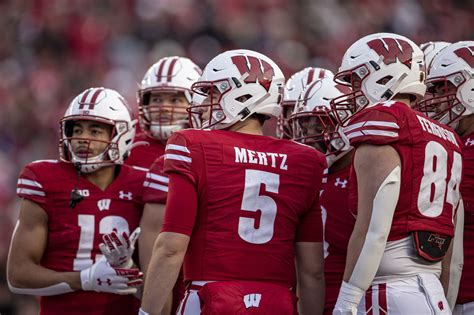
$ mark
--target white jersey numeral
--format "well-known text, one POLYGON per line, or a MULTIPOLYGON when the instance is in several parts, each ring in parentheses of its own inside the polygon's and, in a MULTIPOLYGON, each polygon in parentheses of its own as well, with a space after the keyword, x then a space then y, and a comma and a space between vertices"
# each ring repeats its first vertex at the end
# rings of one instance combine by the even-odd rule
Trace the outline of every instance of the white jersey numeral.
POLYGON ((272 239, 274 231, 274 224, 277 212, 277 204, 271 197, 259 194, 261 185, 265 185, 265 191, 273 193, 278 193, 280 179, 278 174, 263 171, 253 170, 246 170, 245 177, 245 184, 241 208, 242 210, 260 213, 259 223, 256 227, 256 219, 242 216, 239 218, 238 233, 241 238, 246 241, 253 244, 263 244, 268 242, 272 239))
MULTIPOLYGON (((94 242, 95 232, 95 215, 82 215, 78 215, 78 224, 81 229, 79 244, 76 256, 73 262, 73 269, 76 271, 80 271, 90 267, 94 261, 91 256, 94 242)), ((115 229, 119 235, 125 232, 129 233, 129 226, 127 220, 119 216, 111 215, 102 218, 99 223, 99 232, 101 235, 110 233, 115 229)), ((97 254, 95 260, 99 259, 101 255, 97 254)))
POLYGON ((423 176, 421 181, 417 204, 419 210, 422 215, 433 218, 441 216, 445 202, 447 202, 453 206, 453 208, 457 206, 459 199, 459 185, 461 178, 462 161, 461 156, 458 152, 454 152, 450 179, 449 183, 446 183, 448 169, 447 168, 448 154, 445 148, 439 143, 435 141, 431 141, 426 145, 425 152, 425 158, 423 170, 423 176))

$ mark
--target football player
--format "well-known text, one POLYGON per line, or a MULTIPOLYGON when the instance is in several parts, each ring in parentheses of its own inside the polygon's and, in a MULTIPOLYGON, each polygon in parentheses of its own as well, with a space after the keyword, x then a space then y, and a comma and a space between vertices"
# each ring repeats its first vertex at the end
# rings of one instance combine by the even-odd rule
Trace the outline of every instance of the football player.
MULTIPOLYGON (((150 258, 154 242, 160 230, 168 189, 168 177, 163 171, 163 156, 166 142, 172 133, 189 127, 187 109, 190 105, 192 97, 191 85, 198 79, 202 72, 200 68, 192 61, 184 57, 172 56, 162 58, 148 69, 141 83, 138 91, 139 113, 139 121, 142 132, 137 135, 135 139, 137 145, 132 151, 130 157, 126 160, 126 164, 138 166, 150 170, 144 185, 144 196, 145 206, 140 224, 142 232, 139 239, 139 246, 140 266, 146 277, 147 266, 150 258)), ((173 301, 169 313, 174 314, 183 295, 185 290, 181 274, 173 291, 173 301)))
POLYGON ((353 151, 340 137, 337 131, 337 121, 331 109, 330 100, 350 92, 350 88, 334 82, 332 77, 327 77, 312 82, 303 90, 289 120, 294 140, 314 147, 319 151, 325 154, 329 166, 328 171, 327 182, 321 196, 321 206, 324 230, 325 281, 326 289, 324 314, 332 314, 344 273, 348 242, 355 223, 355 215, 349 211, 349 177, 353 151))
POLYGON ((358 306, 361 312, 375 312, 391 314, 449 314, 450 310, 439 278, 442 270, 442 261, 447 255, 454 232, 453 218, 459 203, 459 188, 462 166, 460 141, 454 131, 412 109, 415 102, 423 98, 426 89, 424 56, 420 48, 406 37, 389 33, 377 33, 362 38, 349 47, 344 56, 339 72, 334 76, 337 81, 351 86, 353 90, 351 94, 333 101, 333 107, 337 110, 350 108, 356 114, 345 120, 344 134, 355 149, 351 182, 356 184, 351 185, 351 209, 356 209, 357 218, 349 243, 344 278, 333 314, 356 314, 358 306))
MULTIPOLYGON (((456 133, 461 137, 463 145, 463 182, 460 189, 464 205, 464 266, 467 266, 463 270, 454 314, 474 314, 474 272, 471 267, 474 263, 474 138, 474 62, 473 58, 474 48, 474 41, 462 41, 451 45, 442 50, 433 60, 428 72, 427 83, 430 97, 420 103, 420 109, 430 115, 435 119, 455 129, 456 133)), ((462 265, 462 255, 453 255, 451 263, 452 267, 450 277, 457 277, 461 271, 458 265, 462 265)), ((450 281, 452 291, 448 298, 456 300, 457 286, 450 281)))
POLYGON ((269 314, 296 314, 296 278, 298 278, 299 310, 301 314, 320 314, 323 308, 324 296, 322 229, 319 196, 326 162, 323 155, 312 148, 290 141, 263 136, 262 125, 268 117, 278 117, 281 110, 280 104, 285 80, 280 68, 265 55, 249 50, 231 50, 218 55, 209 62, 199 80, 193 86, 193 91, 207 97, 201 104, 193 104, 189 110, 194 127, 200 127, 205 130, 185 130, 174 133, 168 142, 165 154, 165 171, 170 177, 168 198, 163 227, 155 245, 148 272, 141 312, 159 313, 184 260, 184 275, 188 288, 179 310, 180 314, 239 314, 247 310, 269 314))
POLYGON ((277 120, 276 136, 281 139, 291 139, 292 137, 291 124, 289 124, 288 120, 302 91, 307 85, 316 80, 328 77, 333 78, 333 74, 330 70, 314 67, 308 67, 295 73, 289 78, 285 85, 283 96, 283 100, 281 104, 282 111, 277 120))
POLYGON ((14 232, 9 254, 7 272, 10 290, 14 293, 41 296, 40 301, 41 314, 120 314, 138 312, 139 302, 133 295, 142 281, 139 269, 131 269, 133 263, 131 258, 138 232, 129 233, 138 227, 143 208, 142 189, 146 173, 129 166, 122 165, 130 150, 135 132, 136 122, 122 96, 114 90, 103 88, 90 88, 79 94, 70 104, 60 122, 60 160, 42 160, 28 164, 23 170, 18 180, 17 194, 23 198, 17 225, 14 232), (123 242, 121 250, 109 250, 107 244, 114 235, 119 235, 123 242), (110 262, 102 255, 100 246, 103 250, 110 262), (117 256, 118 251, 124 256, 117 256))

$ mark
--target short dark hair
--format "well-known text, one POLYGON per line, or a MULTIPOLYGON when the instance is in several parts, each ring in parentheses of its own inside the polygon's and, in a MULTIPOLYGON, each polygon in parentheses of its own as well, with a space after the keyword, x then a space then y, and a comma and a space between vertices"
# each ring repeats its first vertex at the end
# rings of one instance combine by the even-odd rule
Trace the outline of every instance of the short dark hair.
POLYGON ((255 113, 253 114, 252 114, 249 118, 258 120, 261 125, 263 126, 265 121, 271 118, 267 116, 262 114, 255 113))

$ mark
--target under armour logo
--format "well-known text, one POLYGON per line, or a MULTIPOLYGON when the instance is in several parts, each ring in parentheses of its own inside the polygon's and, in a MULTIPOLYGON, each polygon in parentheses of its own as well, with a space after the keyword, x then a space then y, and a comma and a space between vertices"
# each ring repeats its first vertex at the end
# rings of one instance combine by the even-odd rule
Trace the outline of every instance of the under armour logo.
POLYGON ((107 210, 109 210, 111 202, 111 199, 102 199, 97 202, 97 205, 100 211, 107 210))
POLYGON ((337 179, 336 177, 336 180, 334 184, 336 187, 340 185, 342 189, 343 188, 346 188, 346 186, 348 182, 348 180, 346 179, 342 180, 338 177, 337 179))
POLYGON ((255 293, 253 294, 248 294, 244 296, 243 300, 247 309, 251 307, 257 307, 258 309, 261 299, 261 294, 255 293))
POLYGON ((121 199, 125 199, 132 200, 133 197, 132 192, 125 193, 125 192, 121 190, 119 193, 119 198, 121 199))
POLYGON ((471 138, 468 138, 465 143, 465 146, 473 146, 474 144, 474 138, 472 141, 471 138))
POLYGON ((98 285, 101 286, 105 284, 108 284, 106 285, 111 286, 112 284, 111 280, 108 277, 106 281, 102 281, 99 277, 97 280, 98 285))

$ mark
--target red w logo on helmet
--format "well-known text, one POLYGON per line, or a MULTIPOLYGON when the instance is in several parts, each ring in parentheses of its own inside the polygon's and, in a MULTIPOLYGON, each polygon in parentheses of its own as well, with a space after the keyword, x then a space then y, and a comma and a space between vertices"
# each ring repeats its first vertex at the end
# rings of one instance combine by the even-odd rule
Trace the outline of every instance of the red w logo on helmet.
POLYGON ((375 51, 379 55, 384 57, 383 62, 387 65, 394 63, 398 60, 400 62, 404 64, 410 69, 412 60, 413 50, 410 44, 402 39, 384 38, 371 40, 367 43, 369 47, 375 51))
POLYGON ((271 83, 274 76, 274 69, 269 63, 265 61, 252 56, 238 55, 240 56, 234 56, 231 58, 233 63, 236 65, 241 75, 248 73, 248 75, 243 82, 248 83, 254 83, 258 81, 268 92, 271 83))
POLYGON ((472 68, 474 68, 474 46, 470 46, 468 47, 463 47, 456 50, 454 52, 458 57, 462 59, 472 68))

